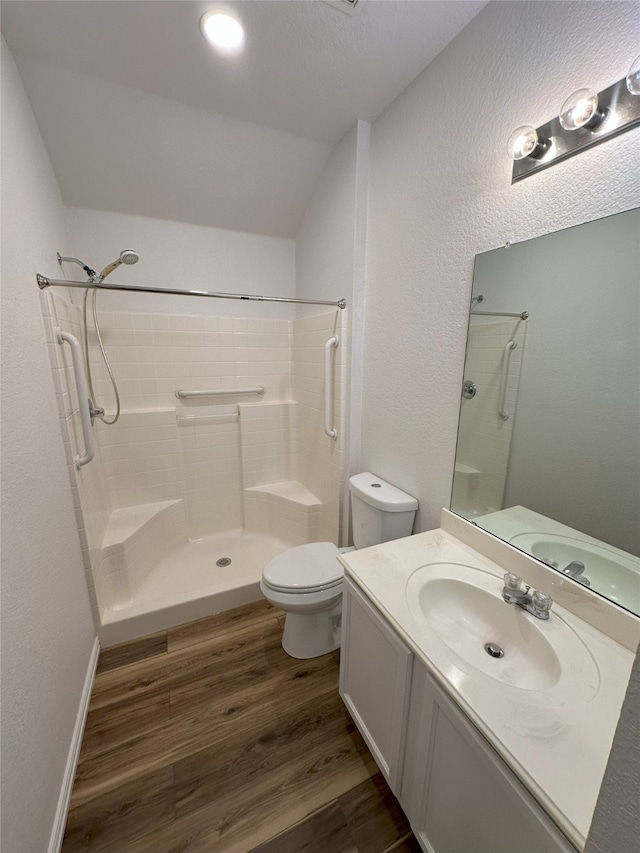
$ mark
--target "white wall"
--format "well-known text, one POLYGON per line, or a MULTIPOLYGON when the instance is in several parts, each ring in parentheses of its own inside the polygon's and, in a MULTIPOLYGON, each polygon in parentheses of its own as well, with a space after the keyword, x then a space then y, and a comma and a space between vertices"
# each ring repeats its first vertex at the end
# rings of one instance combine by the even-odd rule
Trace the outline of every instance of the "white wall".
MULTIPOLYGON (((360 453, 364 332, 364 306, 368 176, 370 127, 368 123, 360 121, 334 149, 317 183, 312 197, 296 236, 296 285, 298 298, 331 300, 346 299, 348 309, 340 319, 343 330, 339 353, 341 364, 346 367, 345 386, 339 393, 344 406, 338 412, 341 435, 337 443, 342 459, 337 462, 344 475, 360 470, 360 453)), ((348 542, 348 492, 343 482, 342 496, 341 543, 348 542)), ((301 452, 301 460, 316 453, 321 435, 313 440, 309 437, 301 452)), ((326 309, 310 306, 298 306, 298 317, 305 317, 326 309)), ((310 477, 309 488, 320 490, 310 477)))
MULTIPOLYGON (((293 240, 125 214, 68 207, 67 214, 69 238, 60 254, 80 258, 98 273, 108 264, 117 259, 123 248, 133 248, 141 257, 136 265, 118 267, 105 281, 119 284, 291 297, 295 295, 295 249, 293 240)), ((294 308, 285 304, 243 302, 232 300, 105 292, 100 297, 100 306, 107 311, 124 310, 143 313, 199 314, 205 316, 264 317, 285 318, 294 316, 294 308)), ((84 281, 87 276, 77 264, 67 263, 64 268, 66 279, 84 281)), ((53 277, 62 278, 59 271, 53 277)))
POLYGON ((3 234, 2 271, 2 408, 3 508, 2 589, 2 849, 14 853, 43 853, 48 847, 83 685, 95 636, 88 599, 45 338, 35 273, 56 274, 55 252, 66 239, 62 202, 44 147, 10 52, 2 42, 2 212, 3 234))
MULTIPOLYGON (((354 127, 334 149, 316 184, 313 195, 297 232, 295 244, 296 260, 297 294, 299 298, 310 299, 337 300, 345 297, 350 303, 353 286, 354 252, 354 231, 356 192, 357 127, 354 127)), ((319 308, 298 309, 298 313, 309 311, 317 313, 319 308)))
MULTIPOLYGON (((80 73, 44 64, 21 55, 17 59, 59 179, 66 205, 142 214, 202 225, 286 237, 294 233, 315 182, 331 152, 328 144, 224 115, 80 73)), ((112 62, 118 62, 117 52, 112 54, 112 62)), ((186 69, 177 60, 181 75, 186 69)))
MULTIPOLYGON (((499 2, 489 4, 371 127, 371 171, 367 270, 366 347, 362 453, 364 466, 420 498, 420 529, 437 527, 441 507, 449 504, 474 254, 630 208, 640 205, 639 133, 636 129, 513 186, 504 146, 510 132, 524 122, 537 126, 555 116, 567 94, 586 84, 599 91, 624 75, 638 51, 640 20, 637 3, 499 2)), ((627 719, 617 732, 630 749, 612 755, 605 784, 615 793, 639 786, 638 742, 627 719), (629 750, 635 750, 636 760, 631 764, 629 750)), ((599 848, 631 850, 638 840, 628 813, 615 831, 620 843, 599 848)), ((598 811, 591 832, 601 834, 603 816, 598 811)), ((628 689, 637 696, 638 674, 628 689)))
POLYGON ((511 165, 504 151, 511 129, 527 121, 536 126, 553 117, 567 94, 586 83, 598 91, 623 76, 639 50, 640 22, 637 3, 543 2, 499 2, 489 4, 372 126, 367 269, 366 350, 363 425, 363 465, 419 498, 421 530, 438 526, 440 509, 449 504, 474 254, 509 242, 515 242, 639 205, 640 197, 638 130, 632 131, 514 185, 510 184, 511 165))

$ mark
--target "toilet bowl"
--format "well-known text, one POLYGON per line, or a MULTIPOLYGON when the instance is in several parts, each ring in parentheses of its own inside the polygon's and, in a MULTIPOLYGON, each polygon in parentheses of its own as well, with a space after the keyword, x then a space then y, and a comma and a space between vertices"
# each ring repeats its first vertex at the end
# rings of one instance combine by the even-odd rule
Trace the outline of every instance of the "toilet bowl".
POLYGON ((343 568, 338 560, 339 550, 331 542, 320 542, 294 547, 275 558, 265 566, 260 586, 263 594, 271 603, 287 613, 282 640, 283 649, 292 657, 303 659, 315 657, 331 652, 340 645, 340 625, 343 578, 343 568))
MULTIPOLYGON (((339 549, 331 542, 317 542, 291 548, 271 560, 264 568, 260 588, 266 599, 286 612, 282 642, 283 648, 292 658, 305 659, 324 655, 339 647, 342 605, 343 568, 338 558, 341 552, 356 550, 352 547, 339 549)), ((372 474, 366 472, 350 478, 350 488, 355 548, 364 547, 411 534, 418 503, 415 499, 372 474)))

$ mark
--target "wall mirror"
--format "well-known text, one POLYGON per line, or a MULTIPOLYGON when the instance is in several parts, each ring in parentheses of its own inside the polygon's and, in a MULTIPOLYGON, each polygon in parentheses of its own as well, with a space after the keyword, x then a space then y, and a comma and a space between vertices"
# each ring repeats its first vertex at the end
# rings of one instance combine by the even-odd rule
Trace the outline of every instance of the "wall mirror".
POLYGON ((476 256, 452 497, 451 510, 640 616, 640 210, 632 210, 476 256))

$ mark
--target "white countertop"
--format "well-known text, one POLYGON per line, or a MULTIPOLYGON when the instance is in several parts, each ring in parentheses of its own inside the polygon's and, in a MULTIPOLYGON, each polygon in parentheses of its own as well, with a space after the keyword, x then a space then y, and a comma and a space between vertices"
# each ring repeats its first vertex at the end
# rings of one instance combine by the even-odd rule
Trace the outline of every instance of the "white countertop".
POLYGON ((584 847, 634 659, 633 653, 555 602, 547 630, 552 641, 555 620, 562 620, 583 640, 595 662, 598 674, 584 692, 591 698, 573 696, 559 685, 557 689, 538 691, 513 687, 486 675, 452 653, 428 624, 413 617, 407 600, 406 585, 411 574, 419 568, 431 563, 457 563, 478 568, 501 579, 506 570, 441 529, 340 555, 349 577, 367 594, 446 691, 455 700, 576 847, 584 847))

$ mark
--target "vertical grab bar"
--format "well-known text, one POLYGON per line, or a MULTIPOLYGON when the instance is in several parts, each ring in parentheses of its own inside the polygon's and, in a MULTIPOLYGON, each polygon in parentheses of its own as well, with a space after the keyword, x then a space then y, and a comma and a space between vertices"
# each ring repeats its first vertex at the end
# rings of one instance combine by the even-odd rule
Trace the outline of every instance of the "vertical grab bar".
POLYGON ((92 431, 92 421, 91 414, 92 404, 90 399, 82 349, 80 343, 76 337, 57 328, 57 339, 61 345, 65 342, 70 344, 73 368, 76 384, 80 416, 85 450, 84 454, 77 454, 74 459, 74 463, 77 470, 91 461, 94 456, 94 443, 92 431))
POLYGON ((509 417, 509 413, 505 411, 505 401, 506 395, 507 375, 510 361, 511 353, 517 346, 516 341, 512 340, 506 344, 503 354, 502 369, 498 409, 499 417, 503 420, 507 420, 509 417))
POLYGON ((338 346, 339 340, 337 336, 334 336, 325 342, 324 375, 324 432, 335 441, 338 436, 338 432, 333 426, 333 396, 332 351, 338 346))

